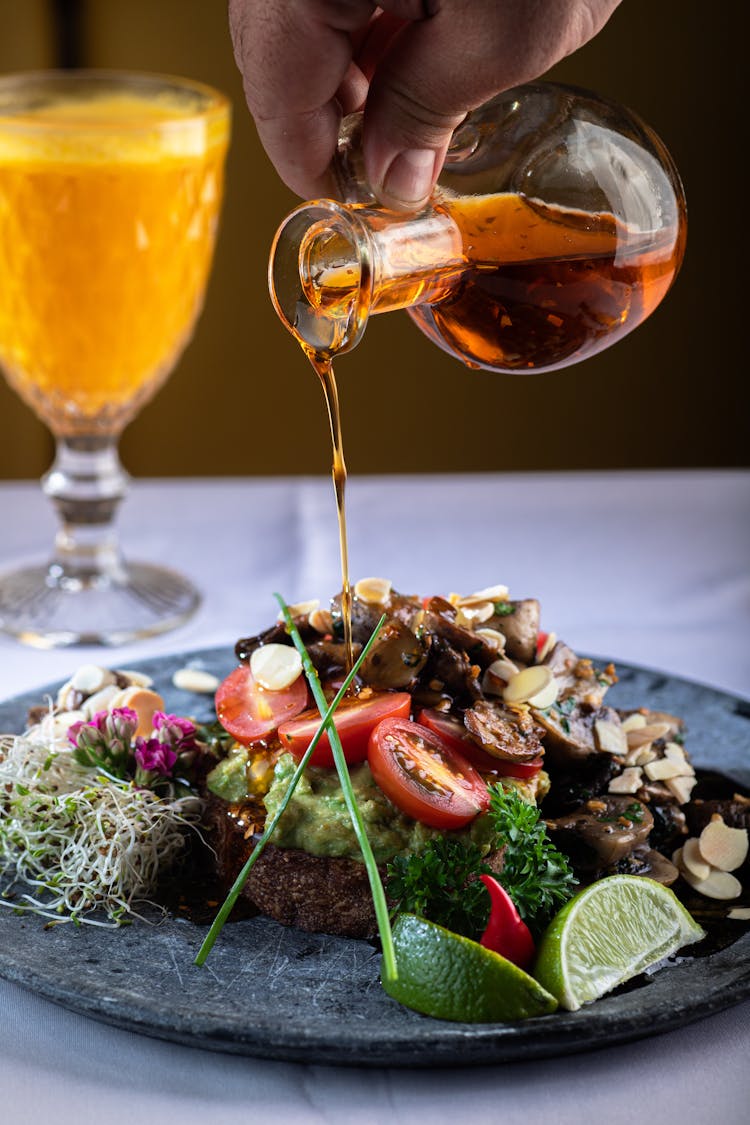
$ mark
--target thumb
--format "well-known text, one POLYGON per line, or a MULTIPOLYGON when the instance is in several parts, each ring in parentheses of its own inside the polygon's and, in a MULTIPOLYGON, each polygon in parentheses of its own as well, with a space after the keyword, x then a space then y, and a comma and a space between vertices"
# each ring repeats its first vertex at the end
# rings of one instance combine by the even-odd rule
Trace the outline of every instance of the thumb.
MULTIPOLYGON (((453 131, 470 111, 505 89, 533 79, 596 35, 620 0, 499 0, 442 0, 429 18, 408 23, 389 44, 374 73, 366 101, 363 144, 368 180, 383 204, 400 209, 414 209, 425 203, 439 174, 453 131)), ((381 8, 394 7, 394 0, 381 2, 381 8)))

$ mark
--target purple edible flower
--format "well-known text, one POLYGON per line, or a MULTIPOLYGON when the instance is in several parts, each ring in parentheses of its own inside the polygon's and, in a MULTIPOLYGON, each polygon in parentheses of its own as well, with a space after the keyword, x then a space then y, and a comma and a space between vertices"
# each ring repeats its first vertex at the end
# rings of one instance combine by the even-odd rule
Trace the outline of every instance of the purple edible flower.
POLYGON ((196 725, 188 719, 172 714, 156 711, 152 720, 153 731, 157 733, 158 741, 174 748, 178 753, 187 750, 193 749, 195 744, 196 725))
POLYGON ((139 737, 136 741, 135 757, 138 768, 147 773, 155 773, 165 777, 170 777, 177 759, 177 753, 170 747, 156 738, 144 739, 139 737))
POLYGON ((111 713, 105 710, 97 712, 88 720, 84 720, 74 723, 68 728, 67 735, 69 742, 75 747, 80 746, 82 741, 87 745, 92 747, 96 746, 108 748, 121 749, 129 746, 138 724, 138 715, 133 709, 126 707, 112 709, 111 713))
POLYGON ((72 746, 77 761, 88 767, 104 768, 118 776, 124 776, 130 754, 132 740, 138 725, 138 715, 133 709, 125 707, 95 713, 89 720, 73 723, 66 734, 72 746))

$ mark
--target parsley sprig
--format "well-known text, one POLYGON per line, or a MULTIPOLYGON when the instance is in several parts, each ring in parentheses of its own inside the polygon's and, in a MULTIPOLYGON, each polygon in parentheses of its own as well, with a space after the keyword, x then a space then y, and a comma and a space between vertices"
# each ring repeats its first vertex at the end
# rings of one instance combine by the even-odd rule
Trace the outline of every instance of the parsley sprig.
POLYGON ((394 905, 392 911, 393 915, 406 911, 438 923, 448 929, 472 938, 478 938, 486 926, 489 913, 489 896, 478 875, 496 873, 485 861, 483 850, 474 843, 450 837, 437 837, 430 840, 425 850, 417 854, 397 855, 387 867, 387 892, 394 905))
POLYGON ((504 846, 502 869, 498 878, 513 899, 522 918, 534 929, 541 930, 556 912, 573 894, 576 882, 567 857, 558 850, 548 837, 539 809, 522 798, 516 790, 497 784, 490 786, 490 815, 497 836, 504 846))

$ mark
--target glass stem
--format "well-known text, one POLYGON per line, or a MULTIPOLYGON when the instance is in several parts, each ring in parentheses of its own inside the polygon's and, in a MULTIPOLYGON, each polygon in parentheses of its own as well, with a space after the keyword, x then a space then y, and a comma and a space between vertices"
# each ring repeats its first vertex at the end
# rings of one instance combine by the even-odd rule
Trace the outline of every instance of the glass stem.
POLYGON ((49 571, 50 579, 64 586, 91 586, 124 581, 125 570, 114 526, 116 508, 127 492, 130 479, 119 461, 117 436, 93 437, 56 437, 56 459, 42 479, 42 487, 57 509, 61 525, 55 537, 55 552, 49 571))

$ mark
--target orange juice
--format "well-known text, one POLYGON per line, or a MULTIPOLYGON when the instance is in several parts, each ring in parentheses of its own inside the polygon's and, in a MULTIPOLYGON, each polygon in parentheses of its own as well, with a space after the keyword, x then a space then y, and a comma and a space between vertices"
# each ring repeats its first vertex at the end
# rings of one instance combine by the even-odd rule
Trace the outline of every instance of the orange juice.
POLYGON ((196 108, 196 102, 173 92, 115 92, 106 88, 87 98, 62 98, 8 114, 0 103, 0 362, 11 385, 58 435, 117 433, 161 383, 187 343, 201 305, 212 258, 223 185, 223 167, 229 132, 228 106, 218 98, 207 112, 196 108))

